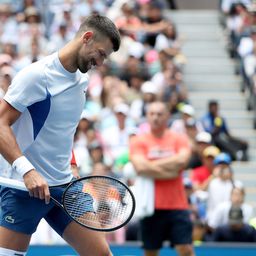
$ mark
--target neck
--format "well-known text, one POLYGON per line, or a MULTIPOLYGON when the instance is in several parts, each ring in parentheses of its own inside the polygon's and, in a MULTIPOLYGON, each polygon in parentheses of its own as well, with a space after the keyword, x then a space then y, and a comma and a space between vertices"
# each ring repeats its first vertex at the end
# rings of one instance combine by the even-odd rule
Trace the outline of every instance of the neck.
POLYGON ((66 70, 72 73, 77 71, 77 49, 75 41, 76 40, 72 40, 62 48, 60 49, 59 54, 59 58, 61 63, 66 70))

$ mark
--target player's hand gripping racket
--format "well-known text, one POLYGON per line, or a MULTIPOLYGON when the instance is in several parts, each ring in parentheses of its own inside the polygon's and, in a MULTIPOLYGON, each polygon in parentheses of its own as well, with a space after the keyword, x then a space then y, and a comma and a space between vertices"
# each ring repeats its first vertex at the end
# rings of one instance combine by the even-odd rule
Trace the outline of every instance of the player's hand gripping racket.
MULTIPOLYGON (((113 231, 120 228, 129 222, 133 215, 135 208, 135 199, 132 193, 128 187, 120 181, 114 178, 107 176, 88 176, 73 181, 66 185, 62 198, 61 203, 51 196, 51 200, 57 205, 63 208, 66 213, 75 221, 81 225, 96 231, 113 231)), ((0 177, 0 185, 20 190, 27 191, 27 189, 24 183, 19 181, 0 177)), ((50 187, 50 192, 52 187, 53 188, 58 186, 50 187)))

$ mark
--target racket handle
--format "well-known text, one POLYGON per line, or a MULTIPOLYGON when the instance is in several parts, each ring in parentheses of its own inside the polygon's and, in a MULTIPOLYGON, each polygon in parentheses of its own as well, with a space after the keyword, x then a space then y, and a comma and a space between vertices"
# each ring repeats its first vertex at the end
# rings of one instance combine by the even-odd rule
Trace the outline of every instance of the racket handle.
POLYGON ((28 190, 23 182, 17 180, 1 177, 0 178, 0 185, 5 186, 7 187, 16 189, 24 191, 28 191, 28 190))

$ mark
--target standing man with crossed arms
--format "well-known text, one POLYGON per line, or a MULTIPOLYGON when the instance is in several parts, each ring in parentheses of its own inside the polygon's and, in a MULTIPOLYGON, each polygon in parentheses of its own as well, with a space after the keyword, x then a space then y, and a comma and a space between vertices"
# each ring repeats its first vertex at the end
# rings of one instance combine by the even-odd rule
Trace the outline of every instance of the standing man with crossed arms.
POLYGON ((140 135, 135 136, 132 140, 130 146, 130 158, 138 175, 154 178, 155 202, 155 210, 153 215, 143 218, 141 221, 142 241, 146 256, 157 256, 159 250, 162 246, 163 241, 169 240, 180 256, 194 256, 192 244, 192 224, 189 216, 188 205, 183 184, 182 174, 182 170, 188 163, 190 156, 190 151, 188 139, 185 135, 178 134, 170 130, 167 126, 169 115, 167 108, 163 102, 152 102, 147 109, 147 119, 150 126, 150 132, 140 135))
POLYGON ((113 22, 104 16, 96 15, 91 15, 84 20, 74 38, 65 46, 57 52, 41 60, 30 65, 19 72, 13 80, 0 106, 0 152, 11 165, 11 178, 23 181, 28 189, 30 194, 5 187, 1 187, 0 194, 1 199, 0 232, 0 256, 26 255, 31 236, 36 229, 39 222, 43 217, 80 255, 108 256, 112 255, 105 239, 104 234, 86 229, 77 224, 50 200, 49 186, 62 184, 70 182, 73 178, 70 165, 73 137, 83 109, 85 100, 84 90, 87 84, 87 78, 83 74, 94 66, 100 66, 111 53, 118 50, 120 45, 120 35, 113 22))

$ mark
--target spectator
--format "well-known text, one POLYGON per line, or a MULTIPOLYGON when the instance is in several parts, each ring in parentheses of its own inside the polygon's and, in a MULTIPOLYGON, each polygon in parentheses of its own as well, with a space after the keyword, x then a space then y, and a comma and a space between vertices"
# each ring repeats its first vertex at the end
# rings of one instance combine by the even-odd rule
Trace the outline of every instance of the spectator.
POLYGON ((204 128, 207 132, 211 133, 213 140, 214 144, 222 151, 226 152, 230 154, 233 160, 238 160, 247 161, 248 157, 247 153, 248 143, 242 140, 231 135, 229 130, 227 126, 225 118, 219 114, 219 103, 215 100, 210 100, 208 104, 208 112, 202 118, 202 123, 204 128))
POLYGON ((165 29, 164 28, 163 32, 158 34, 156 38, 156 41, 154 47, 159 52, 163 50, 165 52, 171 57, 174 57, 179 53, 180 49, 180 45, 178 41, 176 28, 174 24, 171 22, 169 22, 169 26, 165 29))
POLYGON ((67 24, 63 22, 59 25, 59 27, 57 31, 54 35, 53 34, 49 43, 49 51, 52 52, 56 51, 64 46, 72 37, 72 35, 68 34, 67 31, 67 24))
POLYGON ((175 248, 179 255, 194 255, 192 244, 192 224, 189 215, 188 208, 188 204, 183 184, 181 170, 185 167, 190 156, 190 152, 189 143, 186 136, 177 134, 169 130, 167 124, 169 116, 166 106, 161 102, 154 102, 149 105, 147 109, 147 119, 150 126, 150 131, 145 134, 135 136, 131 141, 130 148, 130 157, 136 171, 140 177, 140 175, 148 177, 154 180, 155 202, 153 215, 145 217, 141 220, 141 229, 143 245, 145 251, 145 255, 157 255, 158 251, 161 247, 164 240, 168 239, 175 248))
POLYGON ((190 217, 193 221, 199 218, 198 205, 198 201, 193 189, 193 185, 190 179, 191 178, 185 177, 183 179, 184 189, 185 187, 186 196, 188 201, 190 212, 190 217))
POLYGON ((220 151, 217 147, 213 146, 207 146, 209 147, 205 148, 203 152, 202 165, 191 170, 191 179, 193 186, 195 190, 206 190, 208 187, 209 182, 213 179, 214 175, 213 171, 215 166, 214 163, 214 159, 220 152, 220 151))
POLYGON ((231 192, 234 186, 242 187, 243 186, 241 182, 239 181, 234 180, 233 175, 233 173, 231 165, 231 157, 226 153, 221 153, 214 159, 214 163, 216 166, 214 170, 216 177, 213 178, 210 182, 207 189, 208 193, 207 214, 207 218, 208 220, 212 218, 213 211, 214 211, 217 206, 221 203, 229 200, 230 198, 231 192))
POLYGON ((212 216, 208 221, 208 225, 212 228, 215 229, 220 226, 228 224, 228 215, 230 210, 233 206, 237 207, 241 207, 241 208, 243 212, 243 222, 249 224, 249 222, 253 216, 253 208, 251 205, 244 202, 245 198, 245 192, 244 188, 237 187, 233 187, 231 194, 230 200, 224 202, 218 205, 214 210, 212 216))
POLYGON ((192 148, 194 149, 195 145, 195 138, 198 132, 197 128, 196 126, 197 122, 194 118, 190 118, 185 122, 185 126, 186 134, 188 137, 190 141, 191 147, 192 148))
POLYGON ((157 100, 157 89, 155 85, 150 81, 146 81, 141 85, 141 89, 142 95, 141 99, 136 100, 131 104, 131 108, 130 110, 131 116, 135 121, 138 125, 141 121, 142 124, 144 120, 145 122, 147 106, 151 103, 157 100))
MULTIPOLYGON (((174 120, 172 124, 171 125, 171 129, 176 132, 183 133, 187 134, 186 133, 186 122, 189 118, 193 118, 195 115, 195 111, 192 105, 186 104, 184 104, 180 109, 181 114, 181 118, 179 119, 174 120)), ((203 128, 199 121, 198 123, 196 120, 196 125, 195 123, 198 132, 204 131, 203 130, 203 128)))
POLYGON ((256 240, 256 230, 251 226, 250 225, 243 222, 243 210, 239 207, 231 207, 230 211, 229 212, 228 224, 217 227, 213 234, 213 241, 220 242, 255 242, 256 240))
MULTIPOLYGON (((134 7, 135 7, 133 3, 131 2, 124 2, 121 6, 121 13, 119 17, 115 20, 115 23, 119 30, 125 29, 125 27, 131 25, 136 27, 141 25, 141 21, 139 17, 136 15, 134 7)), ((136 39, 136 33, 131 33, 127 32, 126 35, 130 36, 131 38, 136 39)))
POLYGON ((114 162, 114 161, 117 157, 125 152, 128 146, 129 132, 129 130, 132 125, 127 122, 129 118, 129 106, 124 103, 120 103, 115 106, 113 110, 115 118, 115 124, 103 130, 101 134, 102 134, 103 145, 105 150, 105 155, 114 162))
POLYGON ((193 145, 192 146, 192 154, 187 168, 189 169, 192 168, 192 169, 198 167, 202 165, 202 162, 203 152, 206 147, 210 146, 212 142, 212 138, 211 134, 203 131, 201 132, 200 132, 195 136, 195 140, 193 145))

